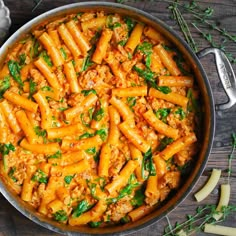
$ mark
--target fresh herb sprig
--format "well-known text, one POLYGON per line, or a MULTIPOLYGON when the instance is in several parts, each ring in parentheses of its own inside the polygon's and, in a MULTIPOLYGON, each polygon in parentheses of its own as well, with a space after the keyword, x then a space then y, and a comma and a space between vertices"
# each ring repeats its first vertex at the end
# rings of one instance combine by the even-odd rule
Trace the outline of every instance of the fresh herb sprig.
POLYGON ((165 228, 163 236, 171 236, 178 235, 178 233, 183 232, 187 235, 189 235, 193 233, 198 231, 203 230, 205 224, 208 223, 212 224, 217 223, 225 219, 227 216, 236 211, 236 205, 231 205, 222 207, 223 218, 219 221, 216 221, 213 216, 219 213, 216 209, 216 205, 203 205, 205 206, 200 206, 196 209, 196 213, 192 215, 187 215, 187 220, 181 223, 176 223, 175 226, 172 226, 169 221, 168 216, 166 216, 168 224, 169 225, 165 228))

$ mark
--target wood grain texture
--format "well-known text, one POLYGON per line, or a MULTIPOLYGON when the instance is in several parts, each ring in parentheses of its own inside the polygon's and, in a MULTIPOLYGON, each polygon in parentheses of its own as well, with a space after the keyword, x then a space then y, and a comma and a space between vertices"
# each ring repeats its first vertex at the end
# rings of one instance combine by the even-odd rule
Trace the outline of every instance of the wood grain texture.
MULTIPOLYGON (((220 111, 216 113, 216 129, 213 148, 206 168, 191 194, 174 210, 167 215, 173 225, 177 221, 181 222, 185 220, 185 215, 194 213, 197 206, 204 204, 216 204, 219 198, 219 185, 203 203, 199 204, 193 199, 193 195, 206 181, 213 167, 214 168, 220 168, 224 172, 219 184, 226 182, 227 161, 228 155, 231 149, 231 133, 236 131, 236 105, 230 109, 223 112, 220 111)), ((16 210, 0 195, 0 235, 15 236, 39 235, 46 236, 58 235, 39 226, 27 219, 16 210)), ((23 0, 19 1, 11 0, 4 0, 5 4, 9 7, 11 13, 12 25, 10 31, 10 35, 14 32, 21 26, 36 16, 48 10, 70 3, 79 2, 75 0, 59 0, 55 1, 47 0, 43 0, 40 6, 34 12, 30 11, 33 7, 33 0, 23 0)), ((226 28, 231 34, 236 35, 236 0, 198 0, 199 4, 204 8, 210 6, 214 8, 214 20, 219 27, 226 28)), ((179 33, 183 37, 174 20, 170 18, 170 13, 167 8, 168 4, 161 1, 133 1, 126 4, 139 8, 148 12, 161 19, 179 33)), ((213 57, 209 56, 201 60, 209 79, 214 95, 215 103, 222 103, 228 101, 218 77, 213 57)), ((155 236, 162 235, 164 228, 167 224, 166 219, 162 219, 157 223, 131 235, 134 236, 155 236)), ((231 204, 236 204, 236 158, 233 161, 233 172, 231 180, 232 191, 231 196, 231 204)), ((194 38, 200 49, 210 46, 199 34, 196 30, 192 29, 194 38)), ((224 223, 224 225, 232 226, 236 226, 236 214, 232 214, 224 223)), ((235 44, 229 42, 226 49, 236 57, 236 49, 235 44)), ((216 42, 221 43, 218 34, 211 32, 216 42)), ((188 14, 183 15, 188 22, 191 18, 188 14)), ((208 235, 203 233, 195 233, 199 236, 208 235)), ((235 72, 236 70, 236 65, 232 65, 235 72)), ((179 1, 182 3, 186 3, 190 1, 179 1)), ((206 28, 206 33, 210 30, 206 28)))

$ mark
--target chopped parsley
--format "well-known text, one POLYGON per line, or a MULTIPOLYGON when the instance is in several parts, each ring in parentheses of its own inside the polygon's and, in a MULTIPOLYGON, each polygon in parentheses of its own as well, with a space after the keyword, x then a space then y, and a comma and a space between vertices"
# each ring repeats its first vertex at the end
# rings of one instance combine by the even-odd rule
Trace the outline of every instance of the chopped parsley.
POLYGON ((46 184, 48 183, 48 177, 42 170, 38 169, 34 175, 33 175, 31 179, 32 181, 46 184))
POLYGON ((21 68, 19 64, 17 64, 19 63, 13 60, 9 60, 11 61, 8 61, 8 68, 10 72, 10 73, 13 78, 20 86, 22 88, 24 85, 21 78, 20 71, 21 68))
POLYGON ((3 95, 6 91, 7 90, 10 88, 10 78, 9 76, 5 76, 2 81, 1 79, 0 82, 0 97, 1 99, 3 95))

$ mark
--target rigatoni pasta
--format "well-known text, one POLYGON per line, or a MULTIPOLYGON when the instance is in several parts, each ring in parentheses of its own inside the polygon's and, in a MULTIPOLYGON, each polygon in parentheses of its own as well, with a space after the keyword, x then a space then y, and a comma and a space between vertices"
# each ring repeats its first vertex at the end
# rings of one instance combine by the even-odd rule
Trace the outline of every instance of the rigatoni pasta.
POLYGON ((197 152, 198 113, 202 110, 196 107, 199 101, 191 94, 199 91, 192 72, 187 63, 181 58, 182 67, 176 62, 177 49, 156 29, 128 17, 99 11, 95 11, 69 15, 41 25, 20 41, 14 45, 4 63, 0 68, 0 154, 1 159, 0 166, 1 176, 23 201, 35 208, 39 213, 60 223, 74 226, 87 225, 103 227, 129 221, 136 221, 153 211, 167 198, 169 193, 180 186, 183 178, 182 172, 191 162, 197 152))

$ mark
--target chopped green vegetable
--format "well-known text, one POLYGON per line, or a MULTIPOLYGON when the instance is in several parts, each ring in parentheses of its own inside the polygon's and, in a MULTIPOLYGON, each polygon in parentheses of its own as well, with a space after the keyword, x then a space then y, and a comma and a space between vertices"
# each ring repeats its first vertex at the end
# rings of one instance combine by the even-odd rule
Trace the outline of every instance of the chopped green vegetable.
POLYGON ((131 194, 136 187, 140 186, 140 184, 137 180, 134 174, 131 174, 128 180, 128 183, 124 188, 120 190, 119 195, 115 198, 111 198, 107 199, 108 203, 115 203, 126 196, 131 194))
POLYGON ((160 143, 157 149, 159 151, 165 150, 164 149, 168 146, 167 145, 171 144, 174 140, 173 138, 165 137, 160 141, 160 143))
POLYGON ((122 40, 118 42, 118 45, 124 46, 126 44, 127 40, 127 39, 123 40, 122 40))
POLYGON ((137 72, 139 76, 145 79, 145 81, 150 83, 152 87, 157 87, 155 77, 154 71, 153 73, 150 69, 147 68, 145 69, 144 70, 136 66, 134 66, 133 69, 137 72))
POLYGON ((67 59, 67 55, 65 49, 64 48, 60 48, 60 51, 65 61, 67 59))
POLYGON ((48 86, 45 86, 40 89, 43 91, 52 91, 53 93, 53 89, 52 88, 48 86))
POLYGON ((74 177, 73 175, 69 175, 64 177, 64 181, 66 184, 70 184, 72 180, 74 177))
POLYGON ((38 169, 34 175, 33 175, 31 179, 32 181, 46 184, 48 183, 48 177, 42 170, 38 169))
POLYGON ((62 112, 68 109, 68 107, 62 107, 58 108, 58 110, 62 112))
POLYGON ((92 133, 85 132, 85 133, 79 136, 79 139, 83 139, 92 137, 95 135, 92 133))
POLYGON ((60 210, 56 212, 53 214, 54 221, 55 220, 59 222, 64 222, 68 220, 68 218, 67 214, 64 210, 60 210))
POLYGON ((102 223, 102 221, 96 222, 91 221, 89 224, 90 227, 93 228, 98 228, 102 223))
POLYGON ((176 114, 180 116, 180 120, 183 120, 186 116, 186 111, 185 113, 181 107, 180 107, 175 111, 175 115, 176 114))
POLYGON ((13 182, 17 182, 17 180, 14 176, 15 170, 16 172, 16 167, 12 167, 9 172, 8 175, 13 181, 13 182))
POLYGON ((47 133, 46 130, 42 129, 40 128, 42 127, 37 126, 33 128, 35 129, 34 130, 35 132, 38 137, 42 137, 45 144, 47 142, 46 135, 47 137, 47 133))
POLYGON ((73 218, 79 217, 80 215, 87 211, 91 208, 91 204, 90 206, 89 204, 86 200, 82 200, 82 201, 78 203, 77 207, 73 210, 72 215, 73 218))
POLYGON ((89 127, 89 123, 86 123, 84 119, 85 114, 83 113, 81 113, 80 116, 81 121, 84 126, 89 127))
POLYGON ((33 39, 34 42, 31 53, 31 57, 34 58, 38 56, 39 54, 39 49, 38 49, 40 44, 39 43, 34 37, 34 41, 33 39))
POLYGON ((151 148, 144 154, 141 168, 142 178, 145 179, 144 170, 148 171, 149 175, 150 176, 154 176, 156 175, 156 171, 155 166, 153 162, 153 159, 152 152, 151 148))
POLYGON ((144 42, 140 44, 139 44, 136 49, 136 51, 140 51, 142 53, 146 56, 145 59, 145 65, 148 66, 146 67, 150 69, 151 63, 152 50, 152 44, 148 42, 144 42))
POLYGON ((89 154, 96 154, 96 148, 94 147, 87 149, 84 151, 89 154))
POLYGON ((133 108, 136 104, 136 98, 134 97, 127 97, 127 101, 128 105, 131 109, 132 111, 133 109, 133 108))
POLYGON ((60 150, 58 150, 55 154, 47 156, 47 159, 56 159, 61 158, 62 154, 60 150))
POLYGON ((82 90, 81 93, 85 96, 87 96, 92 93, 95 94, 97 94, 95 90, 93 89, 89 89, 91 90, 82 90))
POLYGON ((0 152, 2 156, 3 160, 4 170, 8 169, 7 168, 7 163, 5 157, 7 155, 11 152, 9 151, 15 151, 15 148, 13 144, 9 143, 8 144, 0 143, 0 152))
POLYGON ((104 117, 105 113, 103 108, 101 106, 100 109, 96 110, 95 111, 93 115, 93 119, 96 121, 99 121, 104 117))
POLYGON ((119 22, 113 22, 113 15, 110 15, 107 17, 106 26, 112 30, 114 30, 116 28, 121 27, 121 23, 119 22))
POLYGON ((45 50, 41 52, 39 56, 42 57, 49 67, 52 67, 53 65, 51 59, 47 53, 47 51, 45 50))
POLYGON ((92 56, 94 51, 95 51, 95 47, 92 47, 88 52, 88 53, 84 60, 83 61, 82 67, 81 68, 81 72, 86 71, 89 67, 93 65, 94 63, 91 59, 92 56))
POLYGON ((27 54, 23 53, 19 55, 19 64, 20 66, 25 65, 26 55, 27 54))
POLYGON ((105 129, 99 129, 101 130, 97 130, 95 133, 95 135, 99 135, 102 140, 105 141, 107 137, 108 133, 107 135, 107 130, 105 129))
POLYGON ((11 61, 8 61, 8 68, 10 72, 10 73, 13 78, 20 86, 20 87, 24 87, 22 86, 24 85, 21 79, 20 70, 21 68, 19 64, 17 64, 19 63, 13 60, 9 60, 11 61))
POLYGON ((129 223, 130 221, 130 217, 127 215, 125 216, 120 219, 120 223, 123 224, 129 223))
POLYGON ((196 112, 196 113, 200 112, 200 107, 197 100, 194 97, 193 92, 191 88, 189 88, 187 93, 187 97, 189 100, 188 104, 187 109, 189 112, 196 112))
POLYGON ((126 18, 124 20, 127 26, 129 34, 130 34, 134 27, 135 27, 136 23, 134 20, 128 17, 124 17, 126 18))
POLYGON ((166 86, 157 86, 157 90, 158 90, 163 93, 166 94, 173 92, 172 91, 170 87, 166 86))
POLYGON ((94 199, 99 200, 100 198, 96 196, 96 188, 97 184, 93 183, 92 183, 88 180, 86 180, 87 184, 91 194, 94 199))
POLYGON ((10 88, 10 77, 9 76, 5 76, 2 81, 1 79, 0 82, 0 97, 1 99, 6 90, 10 88))
POLYGON ((131 205, 135 207, 139 207, 139 206, 143 205, 145 197, 144 193, 142 189, 138 189, 135 193, 134 197, 131 199, 131 205))
POLYGON ((170 108, 162 108, 158 109, 155 113, 156 117, 165 123, 167 123, 167 116, 170 114, 171 110, 170 108))
POLYGON ((32 98, 33 94, 36 92, 37 88, 37 83, 35 83, 31 78, 29 81, 29 98, 32 98))

